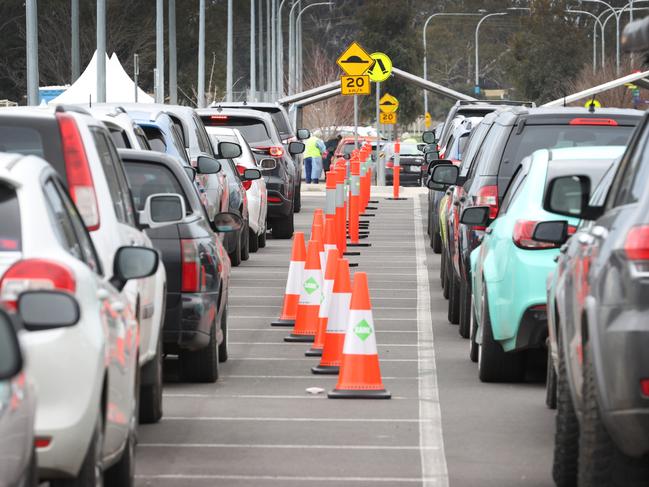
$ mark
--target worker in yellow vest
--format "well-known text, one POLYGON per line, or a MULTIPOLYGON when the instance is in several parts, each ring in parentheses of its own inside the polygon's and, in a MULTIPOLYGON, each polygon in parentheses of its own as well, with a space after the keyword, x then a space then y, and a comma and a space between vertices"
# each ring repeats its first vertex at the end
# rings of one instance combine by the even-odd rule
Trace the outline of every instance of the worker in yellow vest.
POLYGON ((305 179, 307 184, 318 184, 320 176, 322 172, 322 156, 326 149, 324 142, 316 135, 320 131, 315 131, 305 143, 304 161, 305 173, 305 179))

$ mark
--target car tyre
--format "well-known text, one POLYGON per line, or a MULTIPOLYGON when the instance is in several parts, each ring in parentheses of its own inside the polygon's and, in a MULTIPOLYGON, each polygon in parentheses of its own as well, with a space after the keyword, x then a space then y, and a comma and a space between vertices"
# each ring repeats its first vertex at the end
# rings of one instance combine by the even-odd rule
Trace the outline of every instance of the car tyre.
POLYGON ((454 275, 454 271, 452 269, 451 271, 449 297, 448 310, 447 315, 448 321, 452 324, 459 324, 460 304, 460 280, 454 275))
POLYGON ((461 337, 465 338, 469 338, 471 333, 471 291, 469 282, 462 280, 460 282, 459 325, 458 331, 461 337))
POLYGON ((218 356, 219 362, 226 362, 228 359, 228 334, 227 317, 228 313, 227 302, 223 309, 221 319, 221 323, 222 341, 218 348, 218 356))
POLYGON ((245 261, 249 260, 249 235, 250 231, 249 229, 248 222, 246 221, 242 230, 240 240, 241 238, 241 261, 245 261))
POLYGON ((474 312, 471 306, 470 315, 470 326, 469 351, 469 357, 472 362, 477 363, 479 356, 479 345, 476 341, 477 333, 477 325, 474 312))
POLYGON ((22 480, 22 483, 18 483, 23 487, 38 487, 39 483, 38 475, 37 462, 36 452, 33 447, 28 466, 25 472, 25 475, 22 480))
POLYGON ((280 239, 288 239, 292 238, 294 230, 294 216, 292 212, 290 215, 282 219, 274 220, 272 226, 273 238, 280 239))
POLYGON ((490 320, 486 287, 483 284, 482 309, 482 340, 480 345, 478 357, 479 377, 482 382, 522 382, 525 376, 526 355, 522 352, 505 352, 500 344, 494 339, 490 320))
POLYGON ((249 228, 248 237, 248 244, 249 252, 254 253, 258 252, 259 246, 259 241, 260 237, 256 234, 250 229, 249 228))
POLYGON ((446 268, 447 252, 443 250, 441 258, 439 275, 440 279, 440 285, 443 290, 445 283, 445 276, 446 268))
POLYGON ((139 414, 139 422, 143 424, 150 424, 157 423, 161 418, 163 414, 162 405, 163 399, 162 395, 163 391, 163 362, 162 339, 162 333, 161 331, 154 359, 144 365, 142 375, 148 377, 152 376, 156 378, 153 384, 143 385, 140 389, 139 414))
POLYGON ((266 234, 266 230, 265 228, 262 232, 258 237, 258 247, 261 248, 265 248, 267 243, 266 240, 267 235, 266 234))
POLYGON ((451 286, 450 282, 450 278, 451 266, 450 259, 448 255, 444 262, 444 267, 445 267, 444 271, 443 284, 443 296, 445 299, 449 299, 450 288, 451 286))
POLYGON ((195 351, 182 350, 179 354, 179 368, 181 380, 186 382, 209 383, 216 382, 219 376, 219 358, 218 354, 219 346, 217 342, 216 322, 210 328, 209 344, 205 347, 195 351))
POLYGON ((552 410, 557 408, 557 374, 553 366, 550 348, 548 346, 547 351, 546 381, 546 395, 545 402, 547 407, 552 410))
POLYGON ((296 189, 296 195, 294 199, 294 213, 300 213, 301 209, 301 183, 296 189))

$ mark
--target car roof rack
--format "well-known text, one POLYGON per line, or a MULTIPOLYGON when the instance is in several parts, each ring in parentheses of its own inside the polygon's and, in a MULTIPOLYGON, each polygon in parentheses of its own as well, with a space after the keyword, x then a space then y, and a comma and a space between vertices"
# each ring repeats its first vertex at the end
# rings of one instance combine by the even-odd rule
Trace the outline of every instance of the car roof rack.
POLYGON ((86 115, 90 115, 92 114, 85 109, 85 108, 79 106, 73 105, 69 105, 61 104, 56 106, 55 112, 60 113, 69 112, 73 112, 82 114, 86 115))

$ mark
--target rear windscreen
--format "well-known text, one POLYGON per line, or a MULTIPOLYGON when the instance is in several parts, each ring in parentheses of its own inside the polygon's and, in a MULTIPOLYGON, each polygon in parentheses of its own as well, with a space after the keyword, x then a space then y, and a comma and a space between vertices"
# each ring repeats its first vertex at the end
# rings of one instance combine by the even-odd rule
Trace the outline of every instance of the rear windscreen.
POLYGON ((22 246, 21 239, 21 229, 20 210, 16 193, 14 189, 0 183, 0 223, 0 252, 20 251, 22 246))
POLYGON ((189 204, 179 182, 171 171, 165 167, 158 164, 141 163, 125 161, 124 165, 136 208, 141 212, 144 208, 145 204, 148 197, 154 194, 167 193, 180 194, 185 200, 186 207, 189 209, 189 204))
POLYGON ((212 126, 221 127, 235 128, 239 130, 246 141, 253 146, 259 146, 264 144, 273 145, 268 132, 264 123, 257 119, 236 117, 218 118, 216 119, 205 115, 202 119, 206 127, 212 126))
POLYGON ((276 126, 281 136, 285 138, 289 137, 293 135, 291 129, 288 125, 285 117, 283 113, 279 110, 269 111, 276 126))

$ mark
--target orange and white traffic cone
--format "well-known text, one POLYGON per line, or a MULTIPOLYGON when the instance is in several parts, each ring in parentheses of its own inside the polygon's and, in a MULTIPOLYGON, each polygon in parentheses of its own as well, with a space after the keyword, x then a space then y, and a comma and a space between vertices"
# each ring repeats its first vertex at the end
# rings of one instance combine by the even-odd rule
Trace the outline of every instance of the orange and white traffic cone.
POLYGON ((294 327, 291 334, 283 339, 287 342, 313 342, 318 328, 318 316, 322 293, 322 272, 320 266, 320 260, 318 242, 310 239, 307 246, 307 253, 305 266, 301 276, 299 300, 297 310, 294 327))
POLYGON ((352 161, 351 165, 350 180, 349 211, 349 233, 350 243, 347 244, 348 247, 368 247, 372 245, 368 243, 359 243, 359 238, 365 238, 370 232, 360 230, 359 216, 361 200, 361 189, 360 168, 361 164, 357 161, 352 161))
POLYGON ((320 260, 320 268, 322 272, 326 269, 326 253, 324 247, 324 237, 323 226, 319 223, 314 223, 312 230, 311 239, 317 243, 318 253, 320 260))
POLYGON ((338 169, 336 172, 336 200, 335 219, 336 223, 337 245, 338 249, 341 254, 344 254, 346 250, 346 225, 345 202, 344 186, 345 176, 345 169, 338 169))
POLYGON ((271 322, 271 326, 294 326, 296 317, 302 279, 302 274, 304 270, 306 258, 306 252, 304 234, 303 232, 295 232, 293 238, 292 253, 289 268, 283 304, 282 311, 278 320, 271 322))
POLYGON ((323 228, 324 230, 324 214, 322 209, 318 208, 314 211, 313 217, 311 231, 313 235, 313 229, 315 225, 320 224, 323 228))
POLYGON ((322 291, 322 299, 320 305, 318 317, 319 319, 318 328, 313 345, 310 349, 305 352, 305 356, 321 356, 323 351, 330 304, 338 263, 339 255, 338 251, 334 246, 334 249, 328 250, 326 258, 326 269, 324 275, 322 291))
POLYGON ((336 240, 336 232, 335 223, 333 215, 327 215, 325 219, 324 244, 325 253, 332 249, 337 249, 336 240))
POLYGON ((358 398, 389 399, 392 395, 385 389, 381 377, 370 298, 366 272, 357 272, 354 277, 354 282, 348 318, 348 324, 345 337, 338 381, 335 389, 328 393, 328 398, 358 398))
POLYGON ((311 371, 315 374, 337 374, 341 363, 342 353, 348 319, 349 310, 351 298, 351 281, 349 269, 349 262, 345 259, 338 259, 336 273, 332 291, 331 300, 328 312, 328 316, 323 348, 322 355, 319 365, 312 367, 311 371))

